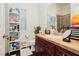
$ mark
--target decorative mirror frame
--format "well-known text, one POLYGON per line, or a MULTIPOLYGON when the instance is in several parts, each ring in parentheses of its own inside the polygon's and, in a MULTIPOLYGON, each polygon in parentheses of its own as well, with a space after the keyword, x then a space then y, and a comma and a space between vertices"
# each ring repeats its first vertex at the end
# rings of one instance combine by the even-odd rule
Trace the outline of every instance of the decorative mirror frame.
MULTIPOLYGON (((70 34, 69 32, 67 37, 64 37, 63 36, 63 41, 66 42, 71 42, 70 38, 71 38, 72 31, 70 29, 64 32, 65 33, 66 33, 70 31, 70 34)), ((64 36, 64 34, 62 35, 64 36)))

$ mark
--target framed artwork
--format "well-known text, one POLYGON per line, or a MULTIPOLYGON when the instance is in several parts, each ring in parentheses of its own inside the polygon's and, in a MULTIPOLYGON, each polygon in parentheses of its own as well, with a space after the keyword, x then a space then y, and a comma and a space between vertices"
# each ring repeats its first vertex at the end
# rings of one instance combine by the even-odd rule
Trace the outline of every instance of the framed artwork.
POLYGON ((79 14, 73 14, 71 18, 71 26, 72 34, 71 38, 74 39, 78 39, 79 41, 79 14))
POLYGON ((47 23, 47 27, 55 26, 56 22, 56 17, 54 16, 48 16, 47 23))

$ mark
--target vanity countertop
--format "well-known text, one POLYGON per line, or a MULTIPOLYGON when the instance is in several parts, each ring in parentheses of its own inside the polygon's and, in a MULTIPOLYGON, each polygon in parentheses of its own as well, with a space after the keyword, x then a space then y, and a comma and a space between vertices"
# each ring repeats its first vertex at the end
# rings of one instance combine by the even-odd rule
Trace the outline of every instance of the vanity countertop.
POLYGON ((49 35, 45 35, 47 34, 41 35, 43 34, 38 34, 35 36, 37 36, 44 39, 45 40, 50 42, 61 47, 70 51, 74 53, 79 55, 79 41, 77 40, 72 40, 71 38, 71 42, 65 42, 63 41, 62 34, 60 35, 51 35, 53 34, 49 35))

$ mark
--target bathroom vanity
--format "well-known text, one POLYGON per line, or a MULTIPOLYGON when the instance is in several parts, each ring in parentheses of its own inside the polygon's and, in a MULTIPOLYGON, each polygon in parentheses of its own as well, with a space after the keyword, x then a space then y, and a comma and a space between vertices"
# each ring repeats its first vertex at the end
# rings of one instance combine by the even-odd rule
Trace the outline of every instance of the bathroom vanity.
POLYGON ((79 41, 75 40, 71 40, 71 42, 64 42, 62 38, 62 35, 57 36, 59 35, 48 35, 44 34, 46 35, 37 34, 36 37, 35 50, 35 51, 37 54, 37 56, 78 56, 79 54, 79 41))

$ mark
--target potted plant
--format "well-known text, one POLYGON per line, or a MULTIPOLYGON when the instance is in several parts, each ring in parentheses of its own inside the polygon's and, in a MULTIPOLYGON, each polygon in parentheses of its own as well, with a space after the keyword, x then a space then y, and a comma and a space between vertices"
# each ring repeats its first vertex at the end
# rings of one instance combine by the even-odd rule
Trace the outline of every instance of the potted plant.
POLYGON ((36 34, 38 34, 41 29, 41 28, 42 27, 38 26, 33 28, 35 29, 34 32, 36 34))

